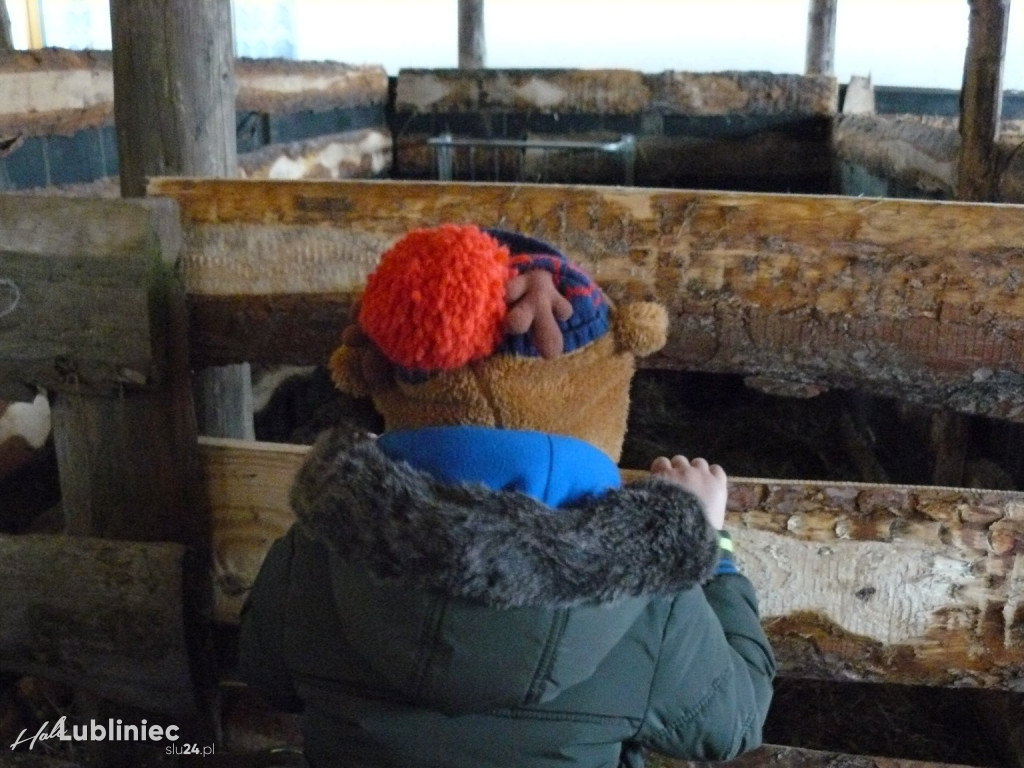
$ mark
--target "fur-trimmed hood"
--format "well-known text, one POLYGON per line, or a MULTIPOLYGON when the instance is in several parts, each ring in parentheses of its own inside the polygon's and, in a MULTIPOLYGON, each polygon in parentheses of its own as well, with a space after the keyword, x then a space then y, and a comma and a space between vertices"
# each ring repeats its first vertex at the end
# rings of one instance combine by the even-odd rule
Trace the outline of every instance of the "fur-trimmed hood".
POLYGON ((537 607, 556 608, 587 604, 606 604, 625 598, 672 594, 707 580, 713 571, 718 557, 717 533, 707 525, 696 497, 672 483, 653 476, 555 510, 520 492, 491 490, 481 485, 445 485, 404 462, 391 461, 370 439, 338 427, 322 436, 301 468, 291 491, 291 503, 302 527, 347 562, 364 568, 384 582, 399 582, 488 606, 502 608, 537 607))

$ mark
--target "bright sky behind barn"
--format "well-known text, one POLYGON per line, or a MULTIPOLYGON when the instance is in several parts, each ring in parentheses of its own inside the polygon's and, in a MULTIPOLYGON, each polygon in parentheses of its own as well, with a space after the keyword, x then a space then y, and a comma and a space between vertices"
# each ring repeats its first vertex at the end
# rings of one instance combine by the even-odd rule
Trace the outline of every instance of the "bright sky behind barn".
MULTIPOLYGON (((485 0, 486 63, 495 68, 532 67, 624 68, 652 73, 670 69, 687 71, 760 70, 782 73, 803 73, 809 0, 485 0)), ((391 75, 404 67, 454 67, 457 63, 457 0, 234 0, 236 48, 241 56, 279 56, 309 60, 326 59, 355 64, 383 64, 391 75)), ((844 84, 854 75, 871 75, 875 84, 958 89, 961 83, 969 12, 968 0, 839 0, 835 52, 836 77, 844 84)), ((28 11, 35 3, 45 45, 73 48, 110 48, 108 0, 8 0, 17 47, 28 47, 28 11)), ((1012 3, 1004 76, 1004 88, 1024 91, 1024 9, 1012 3)))

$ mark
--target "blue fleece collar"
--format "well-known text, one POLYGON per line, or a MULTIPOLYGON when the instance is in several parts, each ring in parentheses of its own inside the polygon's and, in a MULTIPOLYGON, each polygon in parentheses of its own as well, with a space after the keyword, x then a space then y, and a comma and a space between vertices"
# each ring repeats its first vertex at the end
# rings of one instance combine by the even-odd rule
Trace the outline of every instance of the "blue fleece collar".
POLYGON ((521 491, 553 507, 564 506, 589 495, 595 495, 620 486, 619 469, 611 458, 594 446, 575 438, 539 432, 464 426, 451 427, 433 427, 386 432, 378 438, 377 443, 382 452, 393 460, 404 461, 446 483, 481 483, 492 489, 521 491))

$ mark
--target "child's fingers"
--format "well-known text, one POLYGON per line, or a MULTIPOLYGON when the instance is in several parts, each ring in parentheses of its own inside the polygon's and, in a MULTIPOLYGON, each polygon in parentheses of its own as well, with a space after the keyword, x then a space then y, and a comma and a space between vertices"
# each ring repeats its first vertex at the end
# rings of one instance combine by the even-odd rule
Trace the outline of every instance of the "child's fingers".
POLYGON ((672 468, 672 464, 668 458, 664 456, 660 456, 654 459, 650 467, 650 472, 664 472, 669 470, 672 468))

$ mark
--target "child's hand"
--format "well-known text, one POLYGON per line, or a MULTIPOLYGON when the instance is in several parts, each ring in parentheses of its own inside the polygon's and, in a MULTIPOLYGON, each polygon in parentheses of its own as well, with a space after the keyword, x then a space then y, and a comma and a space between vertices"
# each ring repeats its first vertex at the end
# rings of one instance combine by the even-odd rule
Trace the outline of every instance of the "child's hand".
POLYGON ((651 465, 651 473, 676 483, 691 491, 702 502, 706 519, 715 529, 720 530, 724 527, 727 496, 727 476, 722 467, 716 464, 709 466, 705 459, 697 458, 690 462, 685 456, 675 455, 671 460, 663 456, 656 458, 651 465))

